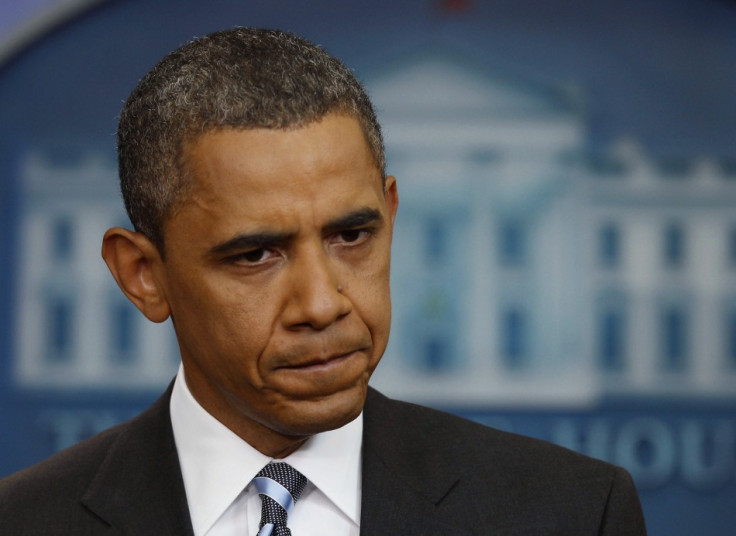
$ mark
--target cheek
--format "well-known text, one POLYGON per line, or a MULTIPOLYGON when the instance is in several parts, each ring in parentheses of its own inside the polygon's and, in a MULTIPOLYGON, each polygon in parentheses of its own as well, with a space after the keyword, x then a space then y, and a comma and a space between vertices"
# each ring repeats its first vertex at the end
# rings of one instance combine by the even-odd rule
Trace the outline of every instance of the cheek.
POLYGON ((243 361, 255 361, 253 356, 257 356, 267 344, 269 335, 272 330, 272 312, 267 301, 252 293, 244 291, 239 285, 224 284, 213 286, 181 285, 177 300, 172 300, 172 317, 180 337, 187 345, 191 353, 197 354, 200 358, 210 360, 215 359, 221 362, 232 361, 235 366, 242 366, 243 361))
POLYGON ((367 277, 363 277, 356 280, 356 286, 352 292, 353 304, 372 333, 375 343, 378 343, 381 338, 387 338, 390 325, 391 311, 388 267, 374 271, 367 277))

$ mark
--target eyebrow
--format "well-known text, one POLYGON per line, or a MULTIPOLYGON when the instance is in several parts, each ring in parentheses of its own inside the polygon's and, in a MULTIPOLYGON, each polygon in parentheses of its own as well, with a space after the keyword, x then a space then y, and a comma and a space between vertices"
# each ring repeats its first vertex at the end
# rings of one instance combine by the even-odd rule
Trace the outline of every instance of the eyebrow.
POLYGON ((327 223, 324 229, 328 234, 336 231, 356 228, 377 223, 382 223, 383 219, 381 213, 376 208, 365 207, 339 217, 327 223))
MULTIPOLYGON (((210 256, 220 256, 235 251, 244 251, 284 245, 293 239, 295 233, 289 232, 280 232, 262 231, 258 232, 240 234, 212 247, 209 251, 210 256)), ((383 217, 377 209, 366 207, 348 213, 328 222, 323 228, 323 232, 328 234, 343 230, 356 228, 371 224, 382 223, 383 217)))
POLYGON ((292 237, 293 233, 267 232, 256 232, 247 234, 240 234, 224 242, 214 246, 209 251, 210 256, 220 256, 235 251, 242 251, 253 250, 281 245, 287 243, 292 237))

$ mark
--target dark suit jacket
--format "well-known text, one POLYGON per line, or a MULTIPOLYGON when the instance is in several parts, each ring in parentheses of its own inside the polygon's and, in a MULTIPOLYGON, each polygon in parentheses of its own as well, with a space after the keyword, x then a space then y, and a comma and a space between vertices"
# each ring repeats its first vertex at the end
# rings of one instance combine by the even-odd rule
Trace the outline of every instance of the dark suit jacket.
MULTIPOLYGON (((637 494, 626 471, 540 441, 501 432, 425 408, 390 400, 371 389, 364 411, 363 476, 361 535, 433 535, 443 533, 457 535, 643 535, 645 530, 637 494)), ((192 529, 169 416, 169 391, 143 414, 58 454, 40 464, 0 480, 0 534, 12 536, 156 535, 192 535, 192 529)))

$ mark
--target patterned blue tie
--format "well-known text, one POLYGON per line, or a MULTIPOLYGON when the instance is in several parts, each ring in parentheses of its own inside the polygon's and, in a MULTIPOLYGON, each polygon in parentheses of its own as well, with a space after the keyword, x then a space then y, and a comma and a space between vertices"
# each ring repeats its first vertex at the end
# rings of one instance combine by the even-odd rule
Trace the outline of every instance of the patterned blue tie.
POLYGON ((294 504, 300 497, 307 483, 307 478, 285 462, 274 462, 268 464, 258 473, 254 479, 257 490, 262 500, 262 512, 258 536, 291 536, 291 532, 287 526, 287 516, 294 504))

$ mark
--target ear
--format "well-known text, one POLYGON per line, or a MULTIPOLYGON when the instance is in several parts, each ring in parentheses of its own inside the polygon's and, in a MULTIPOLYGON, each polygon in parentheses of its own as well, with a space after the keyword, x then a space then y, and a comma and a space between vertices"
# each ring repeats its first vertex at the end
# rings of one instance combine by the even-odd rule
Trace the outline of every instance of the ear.
POLYGON ((162 269, 163 263, 159 252, 155 245, 147 238, 143 234, 118 227, 108 229, 104 236, 102 246, 102 256, 119 287, 132 303, 150 320, 154 322, 163 322, 170 316, 170 309, 165 293, 162 269))
POLYGON ((391 224, 393 225, 397 211, 399 202, 398 190, 397 189, 396 180, 394 176, 387 176, 384 189, 384 195, 389 211, 391 224))

